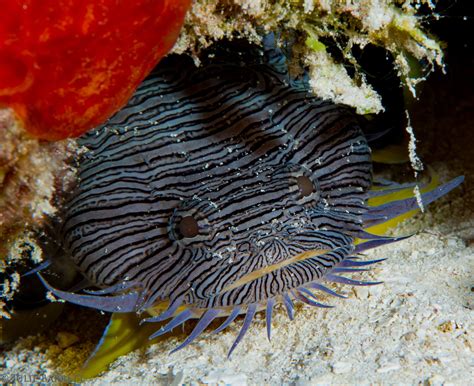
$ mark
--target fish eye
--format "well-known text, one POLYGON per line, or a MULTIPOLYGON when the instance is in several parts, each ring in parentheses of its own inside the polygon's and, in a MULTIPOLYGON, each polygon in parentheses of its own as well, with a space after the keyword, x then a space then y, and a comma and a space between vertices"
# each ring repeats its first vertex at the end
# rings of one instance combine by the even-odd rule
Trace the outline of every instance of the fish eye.
POLYGON ((188 215, 188 216, 183 217, 179 223, 178 229, 183 238, 193 238, 199 235, 199 226, 197 220, 192 216, 188 215))
POLYGON ((313 183, 310 178, 304 175, 303 175, 296 177, 296 181, 300 192, 300 198, 303 198, 308 196, 315 192, 315 188, 313 183))
POLYGON ((184 248, 190 247, 193 248, 199 248, 203 243, 212 241, 219 228, 213 221, 218 217, 217 209, 206 199, 201 199, 191 198, 193 199, 180 200, 179 204, 173 211, 169 219, 167 228, 169 239, 175 242, 180 246, 184 248))

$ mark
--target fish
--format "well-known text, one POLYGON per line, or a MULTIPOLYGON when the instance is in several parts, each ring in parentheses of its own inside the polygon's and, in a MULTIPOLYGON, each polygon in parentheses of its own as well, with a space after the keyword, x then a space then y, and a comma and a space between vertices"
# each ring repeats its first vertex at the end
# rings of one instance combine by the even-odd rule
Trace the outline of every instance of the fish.
POLYGON ((81 137, 78 143, 86 148, 78 163, 79 184, 64 202, 58 216, 52 220, 63 251, 86 279, 89 287, 80 292, 70 292, 54 288, 39 274, 48 290, 57 297, 72 303, 112 313, 111 322, 89 364, 88 375, 95 374, 114 358, 151 340, 156 341, 191 319, 197 320, 193 330, 173 352, 184 348, 196 339, 217 319, 223 320, 214 332, 220 332, 242 315, 242 327, 229 351, 229 357, 244 337, 257 313, 265 312, 267 336, 271 337, 272 317, 275 305, 283 304, 290 319, 294 318, 295 302, 322 308, 332 307, 322 302, 320 294, 343 297, 331 287, 331 283, 363 286, 381 283, 351 279, 346 274, 359 273, 384 259, 367 261, 360 258, 360 252, 404 239, 409 236, 391 237, 385 235, 387 228, 417 212, 421 200, 425 206, 462 184, 462 175, 443 185, 435 178, 422 186, 418 182, 403 184, 373 178, 371 148, 363 129, 364 120, 348 107, 315 97, 310 91, 305 77, 293 78, 289 75, 285 55, 275 46, 268 45, 229 57, 213 55, 198 68, 188 56, 168 56, 139 87, 127 105, 102 126, 81 137), (417 198, 412 189, 421 187, 417 198))

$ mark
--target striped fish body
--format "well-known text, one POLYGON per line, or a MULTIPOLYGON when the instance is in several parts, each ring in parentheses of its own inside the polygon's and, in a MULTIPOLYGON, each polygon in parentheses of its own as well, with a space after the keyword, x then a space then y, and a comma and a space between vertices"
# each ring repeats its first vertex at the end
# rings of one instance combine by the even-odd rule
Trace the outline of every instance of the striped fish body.
POLYGON ((200 309, 222 308, 253 304, 262 305, 319 279, 354 250, 353 240, 361 229, 371 177, 370 151, 357 119, 350 109, 314 98, 302 83, 291 81, 281 66, 260 62, 240 64, 217 63, 196 68, 191 61, 180 57, 170 57, 144 82, 127 105, 103 126, 81 138, 80 143, 89 149, 79 162, 80 184, 64 205, 60 227, 60 238, 66 252, 89 281, 99 287, 108 287, 125 282, 137 283, 143 290, 142 309, 157 301, 182 299, 182 303, 200 309))

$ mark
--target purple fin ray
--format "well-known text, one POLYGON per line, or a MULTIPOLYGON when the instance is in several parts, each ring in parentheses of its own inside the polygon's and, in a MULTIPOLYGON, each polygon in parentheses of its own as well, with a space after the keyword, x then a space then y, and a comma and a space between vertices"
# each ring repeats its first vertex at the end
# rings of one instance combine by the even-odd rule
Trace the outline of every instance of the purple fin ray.
MULTIPOLYGON (((371 207, 367 213, 362 216, 364 222, 367 225, 373 226, 399 216, 403 214, 419 208, 416 196, 402 200, 394 201, 375 207, 371 207)), ((460 176, 440 186, 439 186, 431 191, 421 194, 421 200, 423 205, 427 205, 446 194, 461 184, 464 180, 464 176, 460 176)))
MULTIPOLYGON (((405 189, 412 188, 416 186, 420 186, 421 185, 417 182, 408 183, 404 184, 400 184, 394 183, 393 182, 389 185, 377 185, 387 187, 386 189, 378 190, 370 190, 368 193, 369 198, 371 198, 399 192, 405 189)), ((426 185, 424 183, 422 187, 426 185)))
POLYGON ((76 294, 63 291, 53 288, 38 272, 38 276, 46 288, 55 296, 68 302, 87 307, 93 308, 107 312, 132 312, 136 311, 136 307, 139 299, 139 293, 134 292, 112 296, 99 296, 84 294, 76 294))
POLYGON ((49 267, 52 263, 52 261, 50 260, 46 260, 34 268, 27 272, 21 275, 21 277, 25 277, 30 275, 41 271, 49 267))
POLYGON ((271 339, 271 325, 273 312, 273 308, 275 304, 275 300, 273 298, 269 298, 267 302, 266 309, 266 323, 267 335, 269 342, 271 339))
POLYGON ((230 314, 227 318, 218 328, 213 331, 214 334, 220 332, 230 325, 236 318, 240 313, 241 309, 241 307, 239 306, 237 306, 233 308, 230 314))
POLYGON ((216 309, 210 309, 205 312, 189 336, 185 340, 184 342, 170 352, 171 354, 187 346, 203 332, 216 317, 218 317, 222 310, 216 309))
POLYGON ((392 237, 388 238, 371 240, 360 244, 356 245, 354 252, 359 253, 369 249, 375 248, 383 245, 399 241, 400 241, 408 238, 412 236, 405 236, 401 237, 392 237))
POLYGON ((372 234, 364 230, 360 230, 357 232, 352 234, 356 237, 365 240, 386 239, 389 238, 388 236, 384 236, 372 234))
POLYGON ((194 313, 189 309, 186 309, 179 314, 174 318, 165 326, 160 329, 151 335, 149 338, 151 340, 157 337, 167 333, 174 329, 176 327, 182 324, 188 320, 194 317, 194 313))
POLYGON ((180 296, 171 302, 167 310, 157 316, 145 319, 144 322, 158 322, 163 321, 172 317, 178 308, 182 303, 184 298, 184 296, 180 296))
POLYGON ((148 293, 142 297, 141 302, 140 309, 143 310, 148 308, 151 307, 160 296, 160 294, 158 291, 151 295, 148 293))
POLYGON ((241 329, 236 339, 232 345, 230 349, 227 357, 229 358, 248 330, 249 327, 251 323, 256 312, 257 306, 255 303, 251 303, 253 304, 249 304, 245 318, 241 329))
POLYGON ((363 261, 359 261, 351 260, 354 258, 350 257, 352 258, 347 258, 338 264, 337 268, 342 267, 358 267, 365 266, 377 263, 386 260, 386 258, 377 259, 375 260, 363 261))
POLYGON ((306 288, 302 287, 295 291, 294 293, 297 298, 298 299, 308 305, 323 308, 334 308, 334 306, 329 305, 318 302, 313 299, 316 299, 313 293, 312 293, 308 290, 306 288))
POLYGON ((329 281, 337 283, 344 284, 359 286, 363 286, 376 285, 383 283, 384 282, 368 282, 351 279, 345 277, 329 274, 327 274, 324 278, 329 281))
POLYGON ((132 282, 123 282, 103 289, 97 290, 92 290, 84 289, 84 292, 91 295, 102 295, 114 293, 125 290, 135 287, 139 287, 138 283, 132 282))
POLYGON ((310 291, 306 288, 305 287, 301 287, 296 290, 298 291, 304 295, 306 297, 310 297, 316 299, 317 299, 314 293, 310 291))
POLYGON ((348 273, 361 272, 365 272, 369 271, 368 269, 360 268, 351 268, 341 267, 340 266, 333 268, 331 271, 331 273, 348 273))
POLYGON ((289 318, 292 322, 294 319, 294 305, 290 297, 287 293, 284 293, 283 296, 283 302, 285 306, 289 318))
POLYGON ((336 292, 332 290, 321 284, 312 282, 306 285, 306 286, 314 289, 319 290, 335 297, 344 298, 344 299, 347 298, 347 297, 336 292))

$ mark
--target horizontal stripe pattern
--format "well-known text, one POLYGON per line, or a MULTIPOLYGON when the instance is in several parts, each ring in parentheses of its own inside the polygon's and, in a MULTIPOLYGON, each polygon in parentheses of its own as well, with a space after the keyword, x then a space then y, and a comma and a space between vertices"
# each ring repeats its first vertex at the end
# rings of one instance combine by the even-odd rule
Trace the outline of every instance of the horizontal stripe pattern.
POLYGON ((80 184, 64 206, 60 231, 64 248, 89 280, 101 288, 127 280, 142 283, 147 298, 172 299, 184 296, 185 302, 200 307, 232 306, 260 302, 320 278, 353 250, 353 235, 362 229, 361 216, 366 210, 366 193, 371 183, 370 153, 357 119, 349 109, 316 98, 305 90, 302 83, 291 82, 282 67, 264 63, 229 64, 218 63, 196 68, 190 60, 182 57, 170 57, 141 85, 127 105, 103 126, 81 138, 80 143, 88 148, 79 163, 80 184), (329 249, 333 252, 290 264, 227 292, 221 291, 243 276, 286 260, 302 252, 317 249, 329 249), (180 220, 190 215, 200 228, 197 237, 179 238, 180 220), (301 197, 297 181, 303 175, 314 183, 314 190, 309 196, 301 197))

